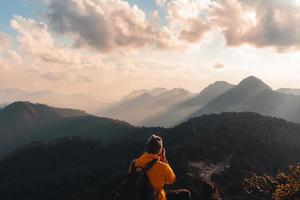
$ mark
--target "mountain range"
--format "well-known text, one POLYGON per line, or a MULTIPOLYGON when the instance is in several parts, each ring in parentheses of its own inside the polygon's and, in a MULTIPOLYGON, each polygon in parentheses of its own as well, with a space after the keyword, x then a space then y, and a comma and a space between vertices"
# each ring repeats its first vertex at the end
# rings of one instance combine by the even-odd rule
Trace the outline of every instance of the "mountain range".
POLYGON ((121 101, 105 110, 102 111, 99 115, 117 119, 124 120, 135 125, 148 126, 154 126, 165 125, 163 124, 155 123, 151 123, 149 119, 158 115, 165 112, 169 109, 178 104, 184 101, 193 97, 193 94, 186 90, 181 88, 176 88, 169 90, 161 88, 156 88, 152 90, 146 90, 136 91, 124 97, 121 101))
POLYGON ((120 137, 124 137, 126 133, 131 131, 136 128, 125 122, 104 118, 94 116, 79 110, 56 108, 41 104, 35 104, 28 102, 16 102, 11 104, 0 110, 0 156, 5 154, 17 147, 31 142, 37 140, 47 140, 56 138, 60 138, 68 136, 81 136, 100 140, 105 144, 120 137))
POLYGON ((258 78, 252 76, 243 80, 236 86, 211 101, 202 108, 195 112, 192 116, 200 116, 204 114, 227 112, 240 112, 247 111, 259 113, 264 115, 273 116, 295 122, 300 122, 300 96, 291 94, 287 94, 272 90, 271 88, 258 78))
POLYGON ((119 102, 98 114, 108 117, 127 121, 137 126, 153 126, 172 127, 191 118, 205 114, 228 112, 237 112, 246 111, 259 113, 264 115, 273 116, 296 122, 300 122, 300 97, 297 89, 283 89, 274 90, 261 80, 253 76, 243 79, 238 85, 233 85, 224 81, 218 81, 210 85, 196 95, 189 92, 183 89, 177 89, 169 90, 161 88, 157 88, 152 90, 145 90, 135 91, 126 96, 119 102))
POLYGON ((181 88, 177 88, 169 90, 162 88, 156 88, 152 90, 143 90, 135 91, 126 96, 118 103, 99 113, 101 115, 127 121, 138 126, 154 126, 171 127, 181 122, 207 103, 208 102, 232 87, 234 86, 224 81, 219 81, 210 85, 197 95, 193 94, 186 90, 181 88))
POLYGON ((158 113, 155 115, 148 118, 142 125, 149 126, 156 126, 171 127, 180 123, 190 117, 190 115, 207 104, 209 102, 218 96, 222 94, 234 86, 224 81, 218 81, 203 89, 198 95, 194 95, 189 98, 179 102, 167 108, 162 112, 158 113))
POLYGON ((163 93, 168 91, 168 89, 164 88, 156 87, 158 88, 151 89, 153 90, 144 89, 140 90, 136 90, 131 92, 127 95, 122 98, 121 101, 123 101, 123 102, 128 100, 133 99, 139 96, 145 94, 143 93, 147 93, 152 96, 158 96, 163 93))
POLYGON ((192 93, 182 88, 169 89, 158 87, 150 90, 148 89, 136 90, 122 97, 120 101, 110 105, 100 102, 91 97, 80 94, 64 94, 51 91, 44 91, 28 92, 16 89, 9 89, 0 91, 0 108, 15 101, 29 101, 35 103, 41 103, 56 107, 79 109, 95 115, 126 121, 136 126, 144 126, 149 127, 153 126, 162 127, 172 127, 181 123, 191 118, 205 114, 226 112, 245 111, 256 112, 264 115, 273 116, 296 122, 300 122, 300 94, 299 89, 283 88, 274 90, 261 80, 253 76, 251 76, 242 80, 239 84, 235 85, 222 81, 218 81, 209 85, 197 94, 192 93))

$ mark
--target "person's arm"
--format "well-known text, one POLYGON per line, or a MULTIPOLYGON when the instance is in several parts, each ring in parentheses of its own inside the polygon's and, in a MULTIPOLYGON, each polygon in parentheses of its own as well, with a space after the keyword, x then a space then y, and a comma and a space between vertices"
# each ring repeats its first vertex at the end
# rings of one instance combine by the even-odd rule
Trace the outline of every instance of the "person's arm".
POLYGON ((160 161, 168 164, 168 162, 166 158, 166 152, 165 148, 162 148, 162 150, 160 154, 160 161))
POLYGON ((173 184, 175 182, 176 176, 174 172, 168 163, 167 165, 166 163, 166 170, 165 181, 164 179, 165 184, 170 185, 168 184, 173 184))
POLYGON ((166 158, 166 152, 165 148, 163 148, 161 153, 160 156, 160 161, 165 163, 165 181, 164 179, 165 184, 173 184, 175 182, 176 176, 174 172, 170 166, 166 158))

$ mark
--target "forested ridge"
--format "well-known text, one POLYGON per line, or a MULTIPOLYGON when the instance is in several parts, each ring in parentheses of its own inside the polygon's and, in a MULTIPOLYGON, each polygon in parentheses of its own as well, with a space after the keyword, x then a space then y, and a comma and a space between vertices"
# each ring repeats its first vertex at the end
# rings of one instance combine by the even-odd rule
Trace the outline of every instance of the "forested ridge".
POLYGON ((0 193, 1 199, 20 199, 25 200, 46 199, 70 199, 74 200, 81 199, 102 199, 117 191, 121 181, 126 175, 130 161, 135 158, 143 152, 145 139, 153 133, 157 133, 163 137, 169 161, 177 174, 177 180, 173 188, 179 186, 189 188, 193 194, 193 199, 211 199, 208 186, 199 177, 196 170, 188 164, 192 161, 204 161, 210 163, 216 163, 222 161, 232 154, 229 165, 222 173, 213 175, 212 179, 217 187, 223 200, 231 199, 248 200, 257 199, 246 192, 243 187, 245 178, 252 177, 252 173, 274 175, 280 170, 287 170, 289 164, 295 164, 300 162, 300 125, 275 118, 262 116, 254 113, 225 113, 217 115, 207 115, 191 119, 186 122, 171 129, 155 128, 136 128, 125 137, 117 140, 108 145, 103 145, 102 141, 80 137, 69 137, 46 141, 35 142, 19 148, 2 159, 0 163, 0 193))

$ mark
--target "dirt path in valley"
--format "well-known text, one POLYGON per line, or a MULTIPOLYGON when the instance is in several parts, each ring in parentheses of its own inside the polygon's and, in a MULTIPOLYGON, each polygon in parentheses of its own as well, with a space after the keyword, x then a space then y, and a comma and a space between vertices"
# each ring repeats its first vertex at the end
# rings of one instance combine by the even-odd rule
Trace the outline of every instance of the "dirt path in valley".
POLYGON ((212 187, 216 187, 215 186, 212 180, 212 176, 215 174, 219 174, 224 171, 225 171, 225 169, 229 167, 231 159, 233 155, 234 154, 230 154, 230 155, 226 157, 225 161, 221 162, 216 163, 218 164, 213 164, 206 162, 201 161, 199 162, 191 162, 190 165, 191 166, 199 170, 199 177, 205 180, 207 184, 211 185, 212 187))

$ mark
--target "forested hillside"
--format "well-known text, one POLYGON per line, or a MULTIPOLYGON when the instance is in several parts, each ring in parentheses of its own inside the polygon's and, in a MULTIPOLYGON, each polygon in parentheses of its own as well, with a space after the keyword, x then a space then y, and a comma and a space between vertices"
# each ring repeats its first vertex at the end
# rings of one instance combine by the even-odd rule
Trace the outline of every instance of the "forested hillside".
POLYGON ((112 140, 123 137, 129 132, 136 128, 125 122, 104 118, 97 117, 78 110, 56 108, 41 104, 34 104, 27 102, 17 102, 12 104, 11 104, 0 110, 0 156, 5 154, 20 145, 26 144, 36 140, 46 140, 65 137, 68 136, 81 136, 100 140, 104 143, 108 143, 112 140))
POLYGON ((160 134, 164 139, 168 158, 177 175, 176 186, 188 187, 193 192, 193 199, 207 199, 207 185, 198 176, 197 170, 190 166, 190 162, 203 162, 212 164, 224 161, 230 154, 230 159, 225 171, 212 176, 212 180, 217 187, 223 200, 255 200, 243 190, 243 180, 254 173, 263 174, 276 174, 278 169, 285 170, 289 164, 300 162, 300 125, 275 118, 266 117, 253 113, 224 113, 217 115, 209 115, 192 119, 172 129, 144 128, 133 131, 126 137, 107 146, 93 140, 81 138, 68 138, 45 142, 36 142, 19 149, 4 158, 0 163, 0 193, 1 199, 44 200, 57 199, 70 199, 74 200, 81 199, 101 199, 117 191, 120 182, 126 175, 130 161, 143 152, 145 139, 150 135, 155 132, 160 134))

